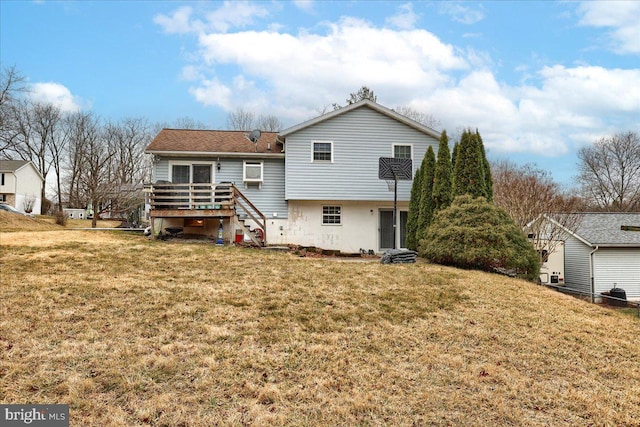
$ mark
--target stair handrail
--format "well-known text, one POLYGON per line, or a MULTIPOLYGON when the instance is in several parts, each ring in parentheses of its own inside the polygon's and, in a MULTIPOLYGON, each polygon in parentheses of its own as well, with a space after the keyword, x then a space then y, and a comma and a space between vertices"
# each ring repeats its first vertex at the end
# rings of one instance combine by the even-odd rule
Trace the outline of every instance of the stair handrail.
POLYGON ((259 227, 263 230, 265 243, 266 243, 266 231, 267 218, 233 183, 232 186, 234 193, 233 199, 253 221, 257 223, 259 227), (256 215, 249 209, 244 205, 243 201, 254 211, 256 215), (257 216, 261 217, 261 221, 257 216))

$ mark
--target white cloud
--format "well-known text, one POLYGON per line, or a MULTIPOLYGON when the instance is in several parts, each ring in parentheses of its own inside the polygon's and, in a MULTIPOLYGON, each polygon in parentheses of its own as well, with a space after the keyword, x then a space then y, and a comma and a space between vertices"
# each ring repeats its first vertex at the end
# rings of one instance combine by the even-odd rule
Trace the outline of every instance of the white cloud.
POLYGON ((170 16, 159 14, 153 18, 153 22, 161 26, 166 33, 173 34, 177 34, 188 33, 202 27, 201 23, 197 25, 191 21, 192 8, 187 6, 176 9, 170 16))
POLYGON ((293 2, 297 8, 301 9, 301 10, 309 12, 309 11, 313 10, 314 4, 313 0, 294 0, 293 2))
POLYGON ((419 15, 414 12, 413 7, 411 3, 407 3, 400 6, 397 14, 387 18, 386 21, 387 24, 395 28, 402 30, 409 30, 414 28, 416 23, 419 19, 419 15))
POLYGON ((29 97, 36 102, 49 103, 59 107, 64 112, 75 112, 81 110, 81 103, 80 99, 72 95, 71 91, 62 84, 51 82, 41 82, 30 85, 29 97))
POLYGON ((191 93, 199 103, 232 111, 240 107, 258 114, 275 114, 288 126, 313 117, 332 103, 343 103, 350 93, 365 85, 374 90, 380 103, 387 106, 407 106, 434 116, 452 135, 461 127, 478 127, 488 148, 494 153, 532 153, 555 157, 573 151, 578 147, 593 141, 590 137, 636 127, 640 116, 640 69, 610 69, 587 65, 568 67, 551 63, 547 60, 526 65, 527 78, 518 83, 508 84, 498 79, 493 60, 486 52, 459 48, 443 42, 433 34, 423 29, 402 30, 378 27, 361 19, 343 17, 338 22, 326 23, 316 29, 290 34, 273 29, 262 31, 206 31, 198 37, 200 62, 183 69, 183 76, 192 78, 191 93))
POLYGON ((453 1, 439 2, 439 12, 442 14, 449 15, 453 21, 469 25, 476 23, 484 19, 485 15, 481 5, 478 9, 472 8, 469 3, 465 3, 453 1))
POLYGON ((175 33, 179 34, 190 33, 201 33, 207 31, 215 31, 226 32, 233 28, 244 28, 253 24, 256 17, 264 17, 268 15, 268 10, 259 4, 250 3, 246 1, 225 1, 220 8, 206 13, 205 14, 204 20, 193 17, 194 13, 192 8, 188 6, 181 7, 177 9, 168 16, 163 14, 156 15, 153 19, 154 22, 162 27, 164 31, 170 34, 175 33))
POLYGON ((580 25, 611 29, 607 33, 610 45, 613 51, 620 54, 640 54, 640 2, 636 1, 588 1, 580 4, 578 11, 581 14, 580 25))
POLYGON ((201 81, 199 86, 190 89, 190 93, 194 96, 196 100, 206 106, 211 106, 216 105, 230 111, 235 107, 231 101, 233 94, 231 88, 225 85, 216 79, 212 79, 210 80, 205 80, 201 81))
MULTIPOLYGON (((414 88, 432 90, 451 79, 447 72, 468 68, 468 64, 451 46, 443 43, 432 34, 424 30, 398 31, 376 28, 366 22, 351 18, 346 18, 337 23, 328 25, 326 35, 305 32, 295 35, 272 32, 211 33, 200 37, 201 52, 205 63, 217 70, 222 70, 227 66, 238 67, 242 75, 248 75, 267 84, 271 89, 270 97, 273 103, 281 102, 286 106, 293 100, 314 102, 316 106, 339 101, 364 84, 387 91, 392 99, 396 92, 414 88), (335 93, 341 93, 337 100, 335 93)), ((391 106, 396 103, 391 99, 391 106)))

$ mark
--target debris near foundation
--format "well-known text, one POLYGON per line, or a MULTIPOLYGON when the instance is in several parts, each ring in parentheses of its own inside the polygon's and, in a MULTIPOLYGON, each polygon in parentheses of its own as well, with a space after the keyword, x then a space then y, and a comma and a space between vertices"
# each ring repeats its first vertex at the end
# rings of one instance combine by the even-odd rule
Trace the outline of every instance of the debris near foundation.
POLYGON ((401 249, 392 249, 384 252, 381 258, 381 263, 386 264, 393 264, 412 263, 416 263, 417 252, 411 250, 401 249))

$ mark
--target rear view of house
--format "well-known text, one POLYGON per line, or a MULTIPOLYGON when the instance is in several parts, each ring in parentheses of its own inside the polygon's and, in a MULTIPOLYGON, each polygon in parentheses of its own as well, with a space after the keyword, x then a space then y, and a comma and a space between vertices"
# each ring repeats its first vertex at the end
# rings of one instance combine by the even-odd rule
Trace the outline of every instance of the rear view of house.
POLYGON ((276 133, 269 132, 253 133, 234 131, 212 131, 163 129, 145 151, 154 156, 153 184, 150 188, 150 214, 155 232, 170 229, 204 233, 214 237, 221 228, 225 240, 235 239, 237 235, 258 235, 264 244, 293 244, 356 253, 362 249, 378 252, 394 247, 394 224, 397 230, 395 246, 402 248, 412 181, 401 181, 398 186, 398 202, 399 214, 393 224, 393 194, 384 180, 378 179, 378 165, 380 156, 412 159, 414 174, 430 145, 437 151, 439 133, 374 102, 364 100, 276 133))

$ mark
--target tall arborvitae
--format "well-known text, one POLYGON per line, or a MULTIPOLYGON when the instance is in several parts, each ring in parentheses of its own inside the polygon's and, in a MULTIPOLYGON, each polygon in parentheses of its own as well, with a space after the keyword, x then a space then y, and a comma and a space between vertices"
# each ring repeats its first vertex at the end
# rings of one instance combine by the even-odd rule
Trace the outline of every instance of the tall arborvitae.
POLYGON ((454 198, 459 195, 468 194, 474 197, 487 197, 484 168, 480 146, 480 142, 473 132, 465 130, 462 135, 456 155, 456 162, 454 168, 454 183, 453 194, 454 198))
POLYGON ((453 170, 448 141, 448 137, 445 130, 441 133, 435 170, 432 198, 435 211, 443 209, 449 206, 452 201, 452 178, 453 170))
POLYGON ((483 164, 483 168, 485 184, 486 192, 486 197, 489 202, 493 202, 493 185, 491 172, 490 168, 490 164, 487 159, 485 150, 482 139, 480 135, 478 130, 476 128, 476 135, 481 149, 481 153, 483 164))
POLYGON ((430 224, 432 219, 434 210, 432 196, 434 175, 435 173, 435 155, 432 147, 430 145, 423 160, 422 171, 422 188, 420 200, 420 207, 417 230, 416 234, 418 241, 424 233, 426 229, 430 224))
MULTIPOLYGON (((420 208, 420 201, 422 190, 422 166, 417 169, 413 179, 409 204, 409 208, 406 226, 406 233, 405 244, 406 248, 413 250, 417 250, 418 246, 417 231, 420 208)), ((423 158, 423 164, 426 162, 423 158)))
POLYGON ((452 164, 452 199, 454 198, 453 193, 455 186, 455 169, 457 154, 459 150, 459 142, 455 142, 452 152, 451 160, 452 164))

